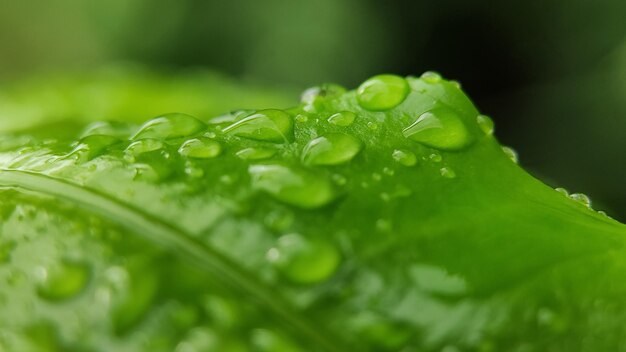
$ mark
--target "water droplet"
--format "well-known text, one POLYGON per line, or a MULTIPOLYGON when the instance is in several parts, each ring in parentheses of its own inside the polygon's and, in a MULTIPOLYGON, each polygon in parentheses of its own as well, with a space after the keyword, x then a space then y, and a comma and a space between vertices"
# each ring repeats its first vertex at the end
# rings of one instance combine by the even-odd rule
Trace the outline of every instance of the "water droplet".
POLYGON ((334 199, 335 195, 331 184, 327 179, 307 170, 298 168, 293 168, 278 164, 272 164, 268 165, 251 165, 248 170, 251 178, 252 186, 255 189, 265 191, 279 201, 299 207, 307 209, 317 208, 325 205, 334 199))
POLYGON ((91 275, 91 271, 88 265, 82 262, 64 260, 56 265, 51 266, 47 268, 41 268, 42 277, 42 281, 38 287, 37 291, 38 295, 44 299, 51 301, 62 301, 74 297, 83 291, 86 287, 89 281, 91 275))
POLYGON ((327 121, 331 124, 343 127, 346 127, 350 125, 354 122, 356 118, 356 114, 354 112, 348 111, 344 111, 334 114, 329 117, 327 121))
POLYGON ((392 154, 392 156, 394 160, 402 165, 410 167, 416 165, 417 161, 417 159, 416 155, 412 152, 407 150, 401 149, 396 149, 392 154))
POLYGON ((290 115, 281 110, 273 109, 259 111, 236 122, 225 128, 223 132, 237 136, 257 140, 274 142, 278 143, 290 140, 293 132, 293 121, 290 115))
POLYGON ((440 169, 440 173, 443 177, 451 179, 456 177, 456 173, 451 168, 447 167, 444 167, 440 169))
POLYGON ((345 163, 353 159, 360 151, 362 147, 362 143, 357 139, 347 134, 335 133, 319 137, 310 141, 304 148, 302 154, 302 162, 309 165, 335 165, 345 163))
POLYGON ((443 160, 441 155, 438 153, 433 153, 429 155, 428 158, 431 162, 439 163, 440 162, 443 160))
POLYGON ((198 158, 200 159, 213 158, 217 156, 221 153, 221 145, 216 141, 204 138, 196 138, 185 141, 177 151, 183 156, 191 158, 198 158))
POLYGON ((519 160, 517 152, 513 149, 509 147, 503 146, 505 147, 502 147, 503 152, 508 156, 510 160, 517 164, 519 160))
POLYGON ((149 311, 158 290, 158 279, 157 272, 146 263, 131 262, 129 268, 125 290, 119 293, 116 298, 110 314, 112 321, 115 334, 120 336, 125 334, 138 324, 149 311))
POLYGON ((95 122, 88 125, 81 134, 81 138, 93 135, 106 135, 117 138, 122 139, 126 139, 131 133, 131 125, 120 122, 100 121, 99 122, 95 122))
POLYGON ((391 176, 395 174, 395 171, 392 169, 388 167, 384 167, 382 171, 383 171, 384 174, 391 176))
POLYGON ((271 157, 275 155, 277 151, 276 149, 261 147, 252 147, 246 148, 238 151, 236 154, 238 157, 244 160, 257 160, 266 159, 271 157))
POLYGON ((471 137, 465 126, 458 115, 453 110, 446 108, 438 108, 424 113, 412 124, 402 131, 405 137, 430 147, 445 150, 458 150, 466 147, 472 142, 471 137))
POLYGON ((426 82, 432 84, 440 82, 442 79, 441 75, 439 73, 432 71, 426 71, 421 75, 421 79, 426 82))
POLYGON ((492 119, 489 116, 480 114, 482 115, 478 115, 476 119, 477 123, 482 131, 487 135, 492 135, 494 131, 494 123, 492 119))
POLYGON ((337 84, 327 83, 320 86, 312 87, 305 90, 302 94, 300 100, 303 104, 311 105, 317 102, 321 98, 331 97, 335 97, 340 95, 346 92, 345 88, 337 84))
POLYGON ((336 247, 326 242, 319 239, 310 239, 298 234, 289 234, 283 236, 278 239, 276 246, 269 250, 267 254, 267 259, 274 265, 291 281, 302 284, 313 284, 328 279, 337 269, 341 260, 339 252, 336 247))
POLYGON ((126 157, 130 162, 134 161, 134 158, 142 154, 159 150, 165 147, 162 141, 155 139, 142 139, 132 143, 125 149, 126 157))
POLYGON ((331 177, 332 181, 338 185, 342 186, 346 184, 347 182, 347 181, 346 177, 340 174, 333 174, 331 177))
POLYGON ((201 131, 206 128, 205 124, 196 118, 186 114, 178 113, 171 113, 153 119, 148 121, 143 125, 140 128, 132 138, 134 140, 138 139, 151 138, 162 139, 182 137, 190 135, 201 131))
POLYGON ((377 130, 379 126, 378 125, 377 123, 373 122, 368 122, 367 125, 368 128, 373 131, 377 130))
POLYGON ((286 211, 273 211, 266 216, 264 220, 266 225, 271 229, 278 232, 285 231, 291 227, 294 221, 294 217, 293 213, 286 211))
POLYGON ((295 117, 295 121, 300 123, 304 123, 308 121, 308 116, 303 114, 299 114, 295 117))
POLYGON ((458 89, 461 89, 462 88, 461 83, 455 80, 450 80, 449 83, 453 86, 458 89))
POLYGON ((92 159, 102 154, 106 149, 108 147, 121 141, 118 138, 107 135, 89 135, 89 136, 82 138, 74 148, 68 155, 70 157, 75 157, 84 161, 92 159))
POLYGON ((591 199, 586 195, 582 193, 572 193, 569 197, 574 200, 583 205, 589 208, 591 207, 591 199))
POLYGON ((185 173, 191 177, 195 178, 199 178, 203 176, 204 176, 204 170, 200 167, 191 162, 186 162, 185 165, 185 173))
POLYGON ((394 75, 379 75, 371 78, 362 83, 357 90, 357 98, 358 102, 364 109, 374 111, 381 111, 393 108, 403 102, 407 96, 410 90, 408 83, 404 78, 394 75))
POLYGON ((569 193, 565 188, 557 187, 559 188, 555 188, 555 192, 556 191, 568 197, 569 197, 569 193))

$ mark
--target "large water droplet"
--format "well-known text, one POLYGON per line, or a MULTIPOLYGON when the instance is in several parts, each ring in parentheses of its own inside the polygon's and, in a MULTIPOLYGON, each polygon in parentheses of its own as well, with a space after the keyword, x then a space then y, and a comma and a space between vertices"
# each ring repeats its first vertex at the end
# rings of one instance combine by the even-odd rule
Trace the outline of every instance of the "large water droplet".
POLYGON ((410 151, 402 149, 396 149, 392 154, 392 158, 397 162, 405 166, 412 166, 416 165, 417 161, 417 158, 415 154, 410 151))
POLYGON ((204 138, 196 138, 185 141, 177 151, 183 156, 191 158, 196 158, 200 159, 213 158, 217 156, 221 153, 221 145, 216 141, 204 138))
POLYGON ((206 128, 205 124, 197 119, 189 115, 180 113, 170 113, 150 120, 140 127, 136 134, 131 139, 155 138, 160 139, 174 138, 187 136, 201 131, 206 128))
POLYGON ((293 132, 293 121, 290 115, 281 110, 273 109, 259 111, 236 122, 225 128, 223 131, 230 134, 241 137, 257 140, 275 142, 284 142, 290 140, 293 132))
POLYGON ((346 127, 352 124, 356 118, 356 114, 354 112, 348 111, 343 111, 335 114, 329 117, 327 121, 331 124, 343 127, 346 127))
POLYGON ((131 133, 131 125, 120 122, 106 121, 99 121, 90 124, 85 128, 81 135, 82 138, 93 135, 106 135, 119 138, 120 139, 126 139, 131 133))
POLYGON ((71 298, 77 295, 83 291, 87 285, 91 275, 91 271, 88 265, 82 262, 64 260, 56 265, 51 266, 47 268, 42 268, 42 281, 38 287, 37 292, 40 297, 50 301, 59 301, 71 298))
POLYGON ((585 206, 589 208, 591 207, 591 199, 586 195, 582 193, 573 193, 569 195, 570 198, 585 206))
POLYGON ((494 131, 494 123, 492 119, 489 116, 485 115, 478 115, 476 119, 477 123, 482 131, 487 135, 492 135, 494 131))
POLYGON ((337 133, 319 137, 310 141, 303 149, 302 158, 303 163, 311 165, 335 165, 345 163, 353 159, 358 154, 362 147, 362 143, 354 137, 347 134, 337 133))
POLYGON ((312 87, 305 90, 302 94, 300 100, 303 103, 309 105, 316 103, 320 98, 333 97, 340 95, 346 92, 345 88, 337 84, 327 83, 320 86, 312 87))
POLYGON ((327 204, 332 201, 335 195, 331 183, 325 178, 306 170, 293 168, 277 164, 271 164, 269 165, 251 165, 248 170, 251 177, 252 187, 255 189, 265 191, 279 201, 299 207, 307 209, 320 207, 327 204))
POLYGON ((467 147, 472 141, 471 136, 463 123, 457 113, 447 108, 438 108, 424 113, 412 124, 403 130, 404 136, 427 146, 444 150, 458 150, 467 147))
POLYGON ((267 254, 267 259, 273 264, 291 281, 302 284, 310 284, 319 282, 327 279, 335 272, 339 265, 341 258, 339 252, 336 247, 324 241, 317 239, 309 239, 297 234, 289 234, 279 238, 275 247, 269 250, 267 254))
POLYGON ((258 160, 265 159, 269 158, 273 156, 277 153, 277 150, 272 148, 258 147, 248 147, 250 148, 245 148, 235 153, 240 158, 244 160, 258 160))
POLYGON ((108 147, 121 141, 118 138, 107 135, 89 135, 89 136, 82 138, 76 146, 70 153, 69 156, 75 156, 79 158, 79 159, 88 160, 92 159, 102 154, 106 149, 108 147))
POLYGON ((373 111, 380 111, 390 109, 402 103, 407 96, 410 90, 408 82, 404 78, 394 75, 379 75, 371 78, 362 83, 357 90, 357 99, 360 105, 365 109, 373 111))

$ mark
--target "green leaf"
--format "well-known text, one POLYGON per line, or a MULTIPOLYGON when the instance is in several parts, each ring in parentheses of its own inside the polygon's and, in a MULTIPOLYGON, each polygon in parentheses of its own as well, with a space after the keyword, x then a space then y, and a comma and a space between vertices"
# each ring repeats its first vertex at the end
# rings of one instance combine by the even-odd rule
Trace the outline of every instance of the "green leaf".
POLYGON ((301 105, 285 110, 238 111, 215 118, 177 114, 158 117, 142 125, 56 118, 74 137, 51 139, 44 121, 25 132, 3 134, 0 161, 0 349, 11 351, 478 351, 618 351, 626 333, 625 226, 590 208, 586 197, 556 191, 525 173, 496 141, 491 120, 478 112, 457 85, 429 72, 421 78, 381 75, 352 92, 330 84, 307 90, 301 105))

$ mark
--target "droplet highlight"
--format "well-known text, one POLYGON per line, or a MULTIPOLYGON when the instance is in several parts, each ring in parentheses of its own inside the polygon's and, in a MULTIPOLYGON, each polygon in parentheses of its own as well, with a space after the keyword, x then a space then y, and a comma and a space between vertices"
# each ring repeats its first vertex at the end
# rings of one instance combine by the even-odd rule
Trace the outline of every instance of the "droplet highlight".
POLYGON ((442 79, 441 75, 439 73, 432 71, 427 71, 422 74, 420 78, 425 82, 433 84, 435 83, 439 83, 442 79))
POLYGON ((397 162, 402 165, 410 167, 416 165, 417 161, 417 157, 416 156, 413 152, 403 149, 395 149, 392 154, 392 158, 397 162))
POLYGON ((486 135, 492 135, 494 131, 494 124, 493 120, 488 116, 482 114, 477 116, 476 120, 479 127, 483 132, 486 135))
POLYGON ((182 137, 190 135, 201 131, 205 129, 206 125, 202 122, 194 117, 186 114, 178 113, 171 113, 155 118, 143 124, 131 139, 135 140, 147 138, 164 139, 182 137))

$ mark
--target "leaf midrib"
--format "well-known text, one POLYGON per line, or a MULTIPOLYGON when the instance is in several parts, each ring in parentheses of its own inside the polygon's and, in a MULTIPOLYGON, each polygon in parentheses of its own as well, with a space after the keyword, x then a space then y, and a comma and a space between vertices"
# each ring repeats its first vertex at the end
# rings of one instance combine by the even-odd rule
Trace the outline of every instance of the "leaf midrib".
POLYGON ((286 321, 296 333, 325 351, 334 352, 346 351, 344 344, 329 333, 319 324, 314 324, 301 316, 278 294, 226 257, 208 246, 194 239, 184 230, 131 205, 122 202, 99 191, 77 185, 65 180, 34 172, 21 170, 0 168, 0 187, 16 187, 64 199, 73 203, 82 205, 91 212, 109 220, 152 242, 156 242, 188 260, 193 261, 204 270, 212 272, 226 283, 242 291, 286 321))

